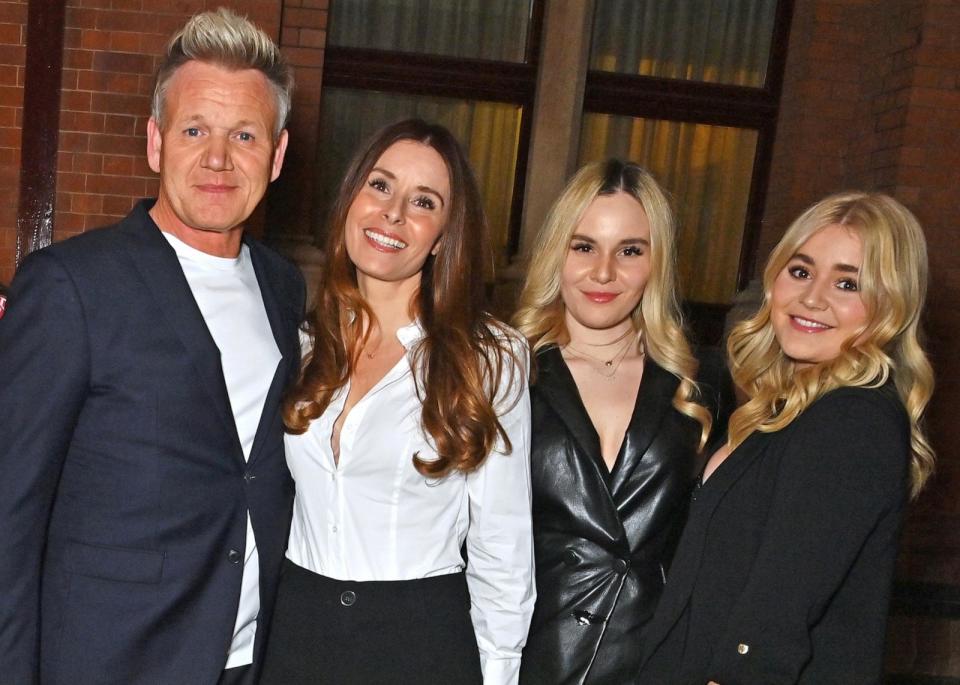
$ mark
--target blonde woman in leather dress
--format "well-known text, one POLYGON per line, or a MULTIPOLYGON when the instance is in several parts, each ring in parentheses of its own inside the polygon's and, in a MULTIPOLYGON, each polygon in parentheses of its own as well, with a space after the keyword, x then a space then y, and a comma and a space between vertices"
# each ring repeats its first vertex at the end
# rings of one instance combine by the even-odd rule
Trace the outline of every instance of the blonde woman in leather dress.
POLYGON ((674 282, 674 222, 665 195, 649 173, 633 163, 612 160, 585 166, 562 192, 540 232, 515 322, 537 354, 537 368, 531 388, 534 531, 538 595, 531 630, 522 658, 522 684, 626 683, 639 667, 639 631, 653 611, 665 581, 675 541, 683 524, 691 490, 704 463, 703 450, 715 421, 708 407, 732 404, 731 386, 717 354, 699 368, 681 329, 674 282))

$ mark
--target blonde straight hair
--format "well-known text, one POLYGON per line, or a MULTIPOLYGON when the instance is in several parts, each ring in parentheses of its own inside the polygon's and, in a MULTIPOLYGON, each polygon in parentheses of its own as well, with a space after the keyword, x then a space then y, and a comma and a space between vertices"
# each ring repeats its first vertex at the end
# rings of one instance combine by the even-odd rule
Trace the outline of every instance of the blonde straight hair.
POLYGON ((560 290, 561 275, 569 250, 571 239, 586 209, 597 197, 622 192, 631 196, 641 205, 649 220, 651 239, 650 249, 651 273, 640 302, 631 315, 633 326, 638 333, 646 355, 681 381, 671 403, 677 410, 701 423, 701 448, 705 445, 713 422, 710 414, 699 402, 699 391, 694 380, 697 370, 697 362, 684 335, 676 291, 675 222, 666 195, 652 175, 637 164, 612 159, 586 165, 573 177, 554 204, 532 245, 527 274, 514 324, 528 339, 534 352, 550 345, 564 345, 570 340, 565 324, 565 309, 560 290))
POLYGON ((734 327, 727 342, 734 382, 751 398, 730 416, 729 443, 734 448, 754 431, 769 432, 780 431, 822 395, 838 387, 879 387, 892 378, 909 416, 911 428, 911 495, 915 498, 934 469, 934 453, 923 431, 922 418, 933 391, 933 372, 921 343, 920 318, 926 295, 928 264, 926 244, 920 225, 911 212, 891 197, 879 193, 849 192, 829 196, 809 208, 794 221, 770 255, 763 276, 764 300, 756 315, 734 327), (867 312, 867 323, 844 344, 839 357, 801 370, 783 352, 774 335, 771 322, 771 294, 775 280, 803 244, 816 232, 831 225, 843 225, 856 232, 862 241, 863 257, 859 277, 860 294, 867 312))

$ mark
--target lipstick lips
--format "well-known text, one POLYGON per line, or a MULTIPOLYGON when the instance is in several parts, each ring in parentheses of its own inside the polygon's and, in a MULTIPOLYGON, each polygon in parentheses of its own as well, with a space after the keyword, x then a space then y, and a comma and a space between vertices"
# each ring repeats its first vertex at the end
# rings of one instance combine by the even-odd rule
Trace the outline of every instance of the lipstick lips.
POLYGON ((394 235, 386 233, 375 228, 364 228, 363 232, 368 244, 378 251, 385 252, 394 253, 406 248, 408 244, 394 235))
POLYGON ((581 291, 586 298, 591 301, 600 304, 607 303, 612 301, 620 294, 615 292, 591 292, 581 291))
POLYGON ((806 333, 818 333, 831 330, 833 327, 818 321, 794 315, 790 315, 789 320, 792 327, 797 330, 806 333))

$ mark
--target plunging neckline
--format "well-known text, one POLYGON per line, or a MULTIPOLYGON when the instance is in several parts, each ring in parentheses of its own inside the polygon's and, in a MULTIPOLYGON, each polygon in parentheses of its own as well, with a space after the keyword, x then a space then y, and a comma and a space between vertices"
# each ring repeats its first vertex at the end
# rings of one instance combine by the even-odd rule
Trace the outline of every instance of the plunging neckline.
POLYGON ((572 371, 562 353, 558 347, 557 352, 566 374, 575 391, 578 404, 596 439, 597 455, 605 477, 604 481, 609 485, 608 481, 614 474, 622 462, 624 449, 627 442, 627 435, 633 423, 638 404, 641 398, 641 393, 646 375, 646 358, 642 369, 640 379, 633 394, 633 400, 630 406, 629 415, 620 438, 620 442, 616 451, 613 463, 609 465, 604 457, 602 440, 598 430, 583 399, 580 388, 572 371))
POLYGON ((348 379, 341 391, 345 393, 343 406, 331 425, 331 431, 329 443, 335 469, 340 469, 340 440, 342 429, 350 414, 360 405, 379 391, 389 382, 393 382, 398 366, 409 359, 405 345, 404 350, 399 359, 361 396, 347 409, 350 391, 353 385, 352 380, 348 379), (335 446, 334 441, 335 436, 337 441, 335 446))

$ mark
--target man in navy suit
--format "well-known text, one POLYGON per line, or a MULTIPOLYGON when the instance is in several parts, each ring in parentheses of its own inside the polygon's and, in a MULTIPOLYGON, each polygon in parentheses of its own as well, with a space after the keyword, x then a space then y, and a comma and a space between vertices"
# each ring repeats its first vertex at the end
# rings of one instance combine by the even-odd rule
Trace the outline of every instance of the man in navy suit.
POLYGON ((286 542, 294 489, 284 461, 280 399, 299 364, 297 329, 304 303, 303 281, 294 266, 243 234, 243 226, 284 162, 292 75, 272 40, 244 19, 224 10, 195 15, 171 42, 158 75, 146 145, 149 163, 160 175, 159 197, 139 203, 123 221, 30 254, 15 278, 0 337, 0 684, 180 685, 252 682, 256 677, 286 542))

